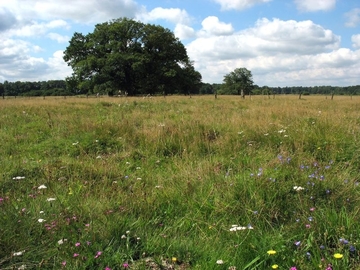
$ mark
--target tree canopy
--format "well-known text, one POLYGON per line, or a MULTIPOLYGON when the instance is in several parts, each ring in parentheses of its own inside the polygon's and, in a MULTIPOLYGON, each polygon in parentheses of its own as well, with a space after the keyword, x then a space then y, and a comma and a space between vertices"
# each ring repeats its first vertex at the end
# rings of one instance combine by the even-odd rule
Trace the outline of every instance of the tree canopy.
POLYGON ((64 53, 64 59, 73 70, 73 75, 67 79, 68 85, 79 88, 82 93, 99 92, 113 94, 119 90, 126 91, 129 95, 163 93, 190 93, 201 86, 201 74, 194 69, 193 64, 187 55, 186 49, 170 30, 156 25, 146 24, 125 18, 121 18, 108 22, 97 24, 94 31, 86 35, 79 33, 74 33, 64 53))
POLYGON ((240 94, 244 97, 245 94, 249 94, 251 91, 253 87, 253 85, 252 72, 245 68, 238 68, 224 76, 223 83, 224 81, 224 92, 226 92, 232 94, 236 94, 240 95, 240 94))

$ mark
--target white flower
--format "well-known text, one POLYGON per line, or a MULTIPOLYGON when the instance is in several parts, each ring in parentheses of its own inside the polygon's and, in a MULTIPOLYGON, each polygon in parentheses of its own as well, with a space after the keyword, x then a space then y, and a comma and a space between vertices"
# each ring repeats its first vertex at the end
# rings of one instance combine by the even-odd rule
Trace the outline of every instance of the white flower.
POLYGON ((142 168, 140 167, 136 167, 137 170, 140 170, 142 168))
POLYGON ((287 131, 284 129, 282 129, 277 132, 279 133, 283 133, 287 131))
POLYGON ((16 269, 21 270, 26 269, 28 267, 26 265, 22 265, 20 266, 16 269))
POLYGON ((74 146, 78 144, 80 143, 78 142, 72 143, 73 147, 74 146))
POLYGON ((41 223, 47 220, 43 219, 38 219, 38 222, 41 223))
POLYGON ((67 239, 60 239, 57 243, 60 245, 65 244, 63 243, 67 242, 67 239))
POLYGON ((137 178, 137 180, 142 180, 142 178, 137 178))
POLYGON ((300 186, 295 186, 292 188, 296 191, 300 191, 305 189, 304 188, 300 186))
POLYGON ((222 260, 217 260, 216 263, 220 265, 224 263, 224 261, 222 260))
POLYGON ((100 155, 95 158, 97 159, 101 159, 102 157, 100 155))
POLYGON ((47 198, 48 203, 49 202, 54 201, 57 199, 55 198, 47 198))
POLYGON ((23 255, 24 252, 25 254, 25 250, 17 252, 15 252, 13 254, 13 256, 19 256, 23 255))
POLYGON ((130 165, 130 162, 126 162, 126 165, 130 165))
POLYGON ((127 238, 124 234, 123 236, 122 234, 121 239, 126 239, 127 238))
POLYGON ((40 185, 38 188, 39 190, 48 188, 44 185, 40 185))
POLYGON ((23 176, 17 176, 12 178, 14 179, 12 180, 18 180, 26 178, 23 176))
POLYGON ((43 211, 38 212, 41 214, 42 214, 45 212, 43 211))

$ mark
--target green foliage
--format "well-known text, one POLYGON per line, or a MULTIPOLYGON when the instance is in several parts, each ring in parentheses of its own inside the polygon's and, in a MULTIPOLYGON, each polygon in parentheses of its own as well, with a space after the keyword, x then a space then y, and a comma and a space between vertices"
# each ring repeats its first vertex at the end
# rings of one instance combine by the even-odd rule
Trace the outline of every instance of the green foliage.
POLYGON ((130 95, 159 93, 163 94, 191 92, 193 88, 198 91, 202 76, 194 69, 193 65, 189 60, 184 46, 174 35, 171 31, 160 26, 142 23, 126 18, 110 21, 95 26, 94 32, 84 35, 80 33, 75 33, 64 53, 64 59, 73 70, 73 77, 66 79, 72 86, 76 85, 83 92, 94 92, 107 93, 112 96, 120 90, 126 91, 130 95))
POLYGON ((222 92, 228 94, 236 94, 236 92, 239 96, 240 94, 244 97, 245 94, 249 94, 251 91, 253 87, 253 81, 251 71, 250 71, 245 68, 238 68, 224 76, 224 83, 222 92))

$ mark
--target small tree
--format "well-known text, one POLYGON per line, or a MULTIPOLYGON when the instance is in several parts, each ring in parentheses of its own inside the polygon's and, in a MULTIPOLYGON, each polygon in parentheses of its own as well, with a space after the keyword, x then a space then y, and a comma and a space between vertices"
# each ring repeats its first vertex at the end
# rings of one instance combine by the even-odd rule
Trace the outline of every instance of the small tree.
POLYGON ((237 93, 237 94, 242 96, 242 98, 245 98, 245 94, 246 95, 250 94, 253 87, 253 81, 251 71, 245 68, 238 68, 233 71, 226 75, 225 75, 223 80, 225 84, 225 87, 229 89, 235 89, 237 93))

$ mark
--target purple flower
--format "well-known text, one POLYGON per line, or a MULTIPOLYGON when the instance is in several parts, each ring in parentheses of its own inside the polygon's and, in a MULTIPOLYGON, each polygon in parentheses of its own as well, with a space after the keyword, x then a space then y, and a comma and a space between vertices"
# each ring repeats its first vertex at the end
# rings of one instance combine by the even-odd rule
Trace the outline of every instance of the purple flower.
POLYGON ((351 252, 355 252, 356 250, 356 248, 352 245, 350 245, 349 250, 351 252))
POLYGON ((295 241, 294 245, 295 243, 295 246, 299 247, 301 243, 301 241, 295 241))

